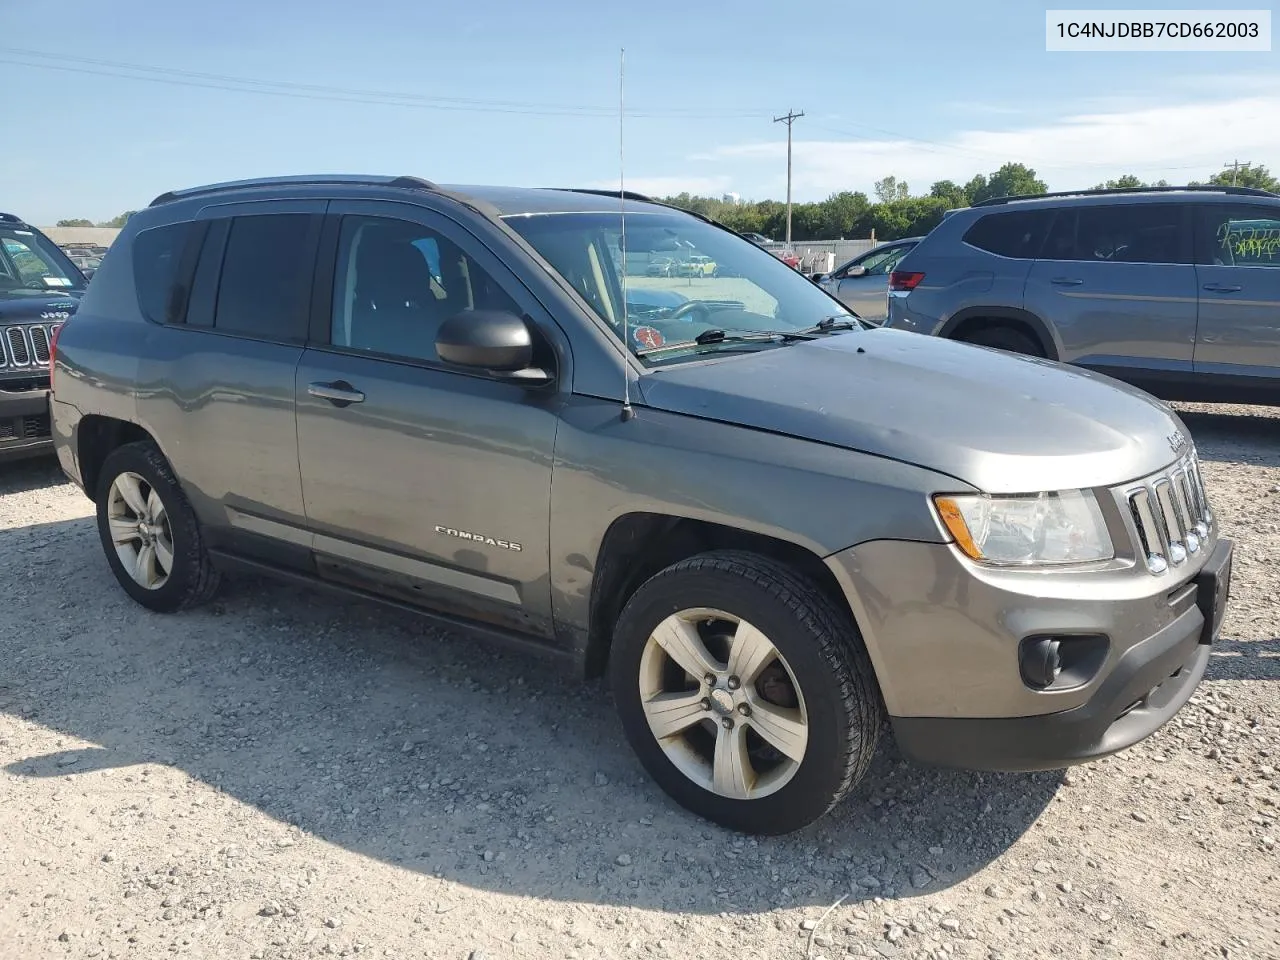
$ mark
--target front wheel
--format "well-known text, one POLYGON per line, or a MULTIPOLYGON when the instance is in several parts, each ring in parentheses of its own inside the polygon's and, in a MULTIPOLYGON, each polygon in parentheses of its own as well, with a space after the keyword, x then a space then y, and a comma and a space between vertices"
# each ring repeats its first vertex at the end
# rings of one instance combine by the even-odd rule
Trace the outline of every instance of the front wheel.
POLYGON ((688 810, 729 828, 755 834, 785 834, 820 819, 850 791, 868 769, 883 725, 883 710, 870 661, 852 620, 812 583, 781 563, 749 553, 721 550, 684 560, 660 572, 638 589, 619 616, 611 658, 611 684, 626 736, 648 772, 669 795, 688 810))

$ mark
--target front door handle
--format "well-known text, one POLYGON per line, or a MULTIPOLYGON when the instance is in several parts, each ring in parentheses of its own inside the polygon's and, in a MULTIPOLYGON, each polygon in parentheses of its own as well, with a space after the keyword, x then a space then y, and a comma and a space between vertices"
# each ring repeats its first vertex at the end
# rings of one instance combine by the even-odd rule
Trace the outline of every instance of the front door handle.
POLYGON ((1231 285, 1216 283, 1204 284, 1203 289, 1207 291, 1214 292, 1225 293, 1238 292, 1242 289, 1242 285, 1231 285))
POLYGON ((308 393, 314 397, 325 399, 339 407, 344 407, 352 403, 364 402, 365 394, 354 388, 346 381, 340 380, 333 382, 314 382, 308 385, 308 393))
POLYGON ((1079 285, 1083 284, 1083 280, 1080 278, 1056 277, 1051 279, 1051 283, 1056 285, 1067 286, 1079 285))

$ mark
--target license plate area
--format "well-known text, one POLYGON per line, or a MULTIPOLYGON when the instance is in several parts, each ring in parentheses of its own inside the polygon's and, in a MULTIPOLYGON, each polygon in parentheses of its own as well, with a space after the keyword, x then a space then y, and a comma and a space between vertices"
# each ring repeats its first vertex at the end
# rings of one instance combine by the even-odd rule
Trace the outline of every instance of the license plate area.
POLYGON ((1233 543, 1221 539, 1207 564, 1196 577, 1197 604, 1204 618, 1204 625, 1200 642, 1206 644, 1215 642, 1220 632, 1227 608, 1233 565, 1233 543))

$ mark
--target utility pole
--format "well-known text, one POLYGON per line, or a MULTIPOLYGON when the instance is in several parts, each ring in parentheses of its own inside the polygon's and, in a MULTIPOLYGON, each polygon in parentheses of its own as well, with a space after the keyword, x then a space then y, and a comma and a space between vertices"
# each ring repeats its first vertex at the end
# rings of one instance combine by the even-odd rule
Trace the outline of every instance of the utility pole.
POLYGON ((1247 169, 1251 167, 1251 162, 1240 163, 1237 159, 1229 163, 1224 165, 1224 169, 1229 168, 1232 170, 1232 186, 1237 186, 1238 174, 1240 169, 1247 169))
POLYGON ((786 236, 785 241, 788 252, 790 251, 792 231, 792 204, 791 193, 792 171, 792 126, 795 120, 804 116, 804 111, 796 112, 790 109, 787 115, 774 118, 774 122, 785 122, 787 126, 787 188, 786 211, 786 236))

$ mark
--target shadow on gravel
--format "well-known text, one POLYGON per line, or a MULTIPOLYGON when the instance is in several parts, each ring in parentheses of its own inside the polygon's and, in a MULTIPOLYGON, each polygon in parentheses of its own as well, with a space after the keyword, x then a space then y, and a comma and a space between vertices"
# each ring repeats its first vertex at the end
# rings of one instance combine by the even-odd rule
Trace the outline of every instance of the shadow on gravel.
POLYGON ((8 462, 0 462, 0 495, 29 492, 63 484, 67 481, 54 457, 51 455, 8 462))
POLYGON ((1241 460, 1267 467, 1280 467, 1280 407, 1276 416, 1252 414, 1193 412, 1180 412, 1179 416, 1191 431, 1201 458, 1206 460, 1236 462, 1241 460))
MULTIPOLYGON (((827 905, 852 892, 851 900, 908 897, 953 884, 984 868, 1029 828, 1054 797, 1062 775, 996 776, 925 769, 905 762, 887 742, 870 774, 849 801, 814 828, 789 838, 755 840, 721 830, 681 812, 649 781, 626 746, 602 686, 565 678, 551 665, 494 651, 464 637, 440 634, 411 616, 292 587, 246 581, 232 582, 209 608, 171 617, 147 614, 126 598, 109 575, 90 519, 0 531, 0 577, 14 602, 0 607, 0 709, 91 744, 11 763, 6 771, 20 777, 91 777, 104 768, 156 763, 170 765, 277 819, 351 851, 477 888, 552 899, 703 913, 764 911, 778 906, 827 905)), ((152 820, 157 838, 168 837, 165 824, 152 820)))
POLYGON ((1280 680, 1280 638, 1268 640, 1254 641, 1241 641, 1221 640, 1215 644, 1207 679, 1245 680, 1280 680))

